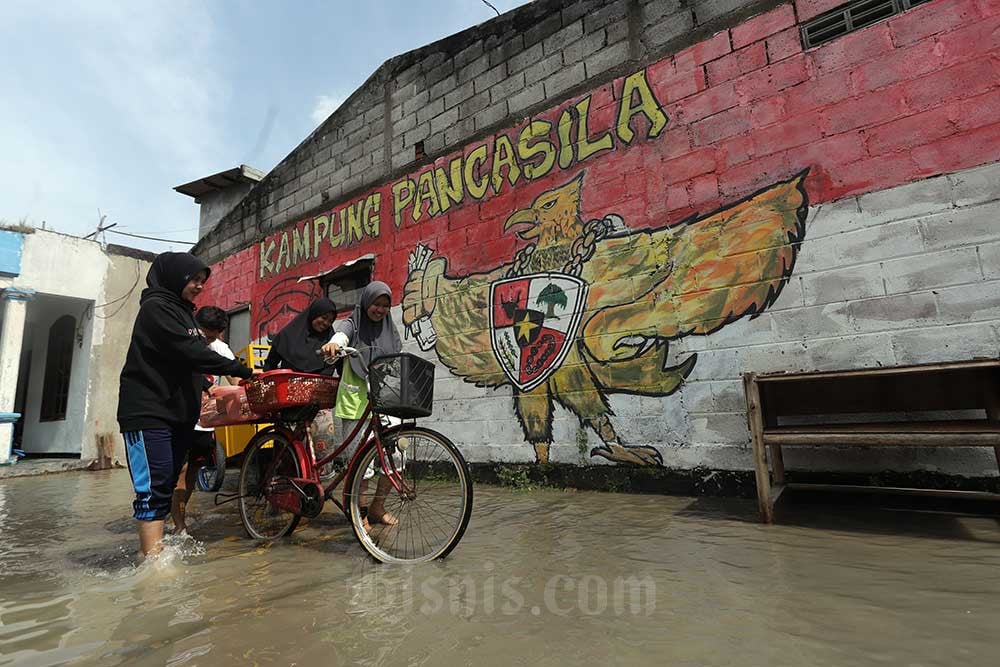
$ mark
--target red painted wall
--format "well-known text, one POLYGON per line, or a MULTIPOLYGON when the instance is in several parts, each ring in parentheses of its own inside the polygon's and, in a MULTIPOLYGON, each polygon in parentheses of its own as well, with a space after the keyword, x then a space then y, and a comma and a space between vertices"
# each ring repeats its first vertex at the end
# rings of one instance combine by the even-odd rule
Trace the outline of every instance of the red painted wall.
MULTIPOLYGON (((796 24, 840 4, 838 0, 796 0, 646 67, 645 79, 668 124, 654 137, 649 117, 639 112, 627 124, 636 134, 628 144, 621 139, 617 118, 630 101, 621 99, 627 76, 563 102, 503 133, 515 149, 529 121, 547 121, 553 125, 548 137, 555 147, 571 144, 579 157, 580 136, 589 141, 611 134, 613 147, 562 168, 557 163, 544 177, 526 180, 523 155, 514 156, 522 176, 510 185, 510 169, 499 172, 507 181, 478 199, 466 191, 462 200, 435 214, 426 198, 418 222, 405 209, 396 229, 393 192, 405 176, 333 209, 322 216, 312 216, 213 266, 213 277, 200 303, 227 307, 253 301, 254 335, 275 331, 308 301, 314 287, 296 283, 296 277, 316 273, 368 252, 377 254, 376 273, 398 293, 406 277, 408 256, 418 241, 447 256, 451 273, 484 271, 511 259, 521 242, 503 232, 503 223, 512 212, 529 204, 537 195, 585 172, 581 206, 584 220, 617 212, 631 228, 660 227, 719 207, 809 168, 805 185, 810 205, 889 187, 936 174, 996 161, 1000 152, 1000 0, 937 0, 804 53, 796 24), (558 122, 564 111, 589 99, 586 134, 580 135, 579 118, 574 115, 570 142, 560 142, 558 122), (340 209, 356 204, 352 209, 355 234, 339 240, 340 209), (327 217, 327 228, 317 237, 316 218, 327 217), (296 262, 294 232, 300 236, 296 262), (302 234, 308 228, 308 252, 302 234), (282 255, 283 236, 289 259, 282 255)), ((446 172, 451 160, 466 157, 481 143, 494 158, 499 134, 414 170, 408 177, 418 184, 420 175, 436 166, 446 172)))

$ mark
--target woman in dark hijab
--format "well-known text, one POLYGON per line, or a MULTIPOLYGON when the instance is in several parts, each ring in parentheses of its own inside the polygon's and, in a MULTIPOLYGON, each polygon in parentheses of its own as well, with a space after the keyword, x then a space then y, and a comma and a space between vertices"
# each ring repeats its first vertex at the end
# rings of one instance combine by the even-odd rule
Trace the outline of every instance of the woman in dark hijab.
MULTIPOLYGON (((376 281, 366 285, 351 316, 334 325, 334 336, 323 348, 323 352, 330 356, 336 355, 341 347, 348 346, 356 348, 359 354, 348 357, 349 363, 344 364, 334 413, 342 420, 342 432, 344 436, 349 435, 364 412, 368 404, 368 368, 372 359, 380 356, 399 353, 402 347, 401 339, 390 315, 391 299, 391 289, 383 282, 376 281)), ((365 523, 376 522, 391 525, 398 523, 398 519, 384 509, 384 501, 391 485, 388 479, 380 477, 375 495, 370 506, 365 523)), ((356 441, 346 452, 349 460, 360 443, 356 441)))
POLYGON ((253 373, 239 362, 216 354, 201 336, 194 315, 194 302, 208 278, 211 270, 192 254, 166 252, 156 257, 147 276, 147 288, 143 290, 125 363, 120 375, 120 388, 117 418, 126 443, 126 454, 136 496, 133 504, 134 516, 137 520, 141 554, 145 556, 159 553, 165 517, 169 512, 179 473, 188 453, 199 413, 203 374, 209 373, 249 378, 253 373))
MULTIPOLYGON (((264 370, 287 369, 298 372, 333 375, 336 367, 327 364, 317 352, 329 339, 331 326, 337 315, 336 305, 328 299, 322 297, 313 301, 308 308, 297 315, 277 334, 271 338, 271 349, 264 363, 264 370)), ((317 460, 323 458, 334 443, 335 430, 332 410, 321 410, 311 425, 312 446, 317 460)), ((321 473, 321 478, 326 479, 335 471, 328 465, 321 473)))
POLYGON ((317 298, 306 310, 301 312, 278 333, 271 340, 271 349, 264 363, 264 371, 282 368, 300 372, 330 374, 334 372, 332 367, 325 364, 321 356, 317 355, 317 350, 329 340, 330 328, 336 317, 337 311, 335 304, 327 298, 317 298))

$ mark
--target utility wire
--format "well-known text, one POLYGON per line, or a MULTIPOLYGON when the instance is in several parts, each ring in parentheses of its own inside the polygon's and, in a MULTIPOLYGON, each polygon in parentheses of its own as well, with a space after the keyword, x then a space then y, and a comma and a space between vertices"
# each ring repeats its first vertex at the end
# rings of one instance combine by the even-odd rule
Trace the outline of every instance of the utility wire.
POLYGON ((148 236, 128 233, 109 229, 108 231, 114 234, 135 238, 162 242, 187 245, 194 245, 193 242, 174 240, 148 236))

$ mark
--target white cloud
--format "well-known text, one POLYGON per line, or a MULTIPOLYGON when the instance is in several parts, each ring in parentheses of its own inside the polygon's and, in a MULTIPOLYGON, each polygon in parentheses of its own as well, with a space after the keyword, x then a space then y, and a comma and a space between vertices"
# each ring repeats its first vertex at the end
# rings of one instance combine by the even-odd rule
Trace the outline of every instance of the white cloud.
POLYGON ((345 100, 345 96, 339 95, 320 95, 317 99, 312 112, 311 117, 315 126, 318 126, 326 120, 345 100))
POLYGON ((226 108, 230 88, 217 71, 217 28, 210 13, 195 2, 124 4, 102 0, 85 2, 0 8, 0 43, 17 41, 9 51, 16 60, 0 74, 0 88, 10 95, 0 109, 0 180, 11 184, 0 204, 0 217, 18 218, 24 215, 37 224, 44 220, 60 231, 82 233, 93 230, 100 207, 125 229, 139 233, 197 225, 197 210, 189 201, 169 191, 174 185, 224 169, 227 152, 220 128, 227 127, 226 108))

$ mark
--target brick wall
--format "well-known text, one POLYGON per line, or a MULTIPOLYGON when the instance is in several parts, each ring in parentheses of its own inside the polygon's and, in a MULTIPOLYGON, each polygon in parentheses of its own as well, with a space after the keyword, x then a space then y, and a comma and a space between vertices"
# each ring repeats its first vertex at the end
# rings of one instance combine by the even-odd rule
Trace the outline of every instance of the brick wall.
MULTIPOLYGON (((437 346, 421 351, 438 363, 436 424, 455 438, 473 460, 615 461, 612 444, 637 445, 631 454, 675 467, 749 468, 740 373, 748 370, 825 369, 967 358, 1000 354, 1000 232, 995 230, 1000 201, 1000 7, 995 0, 937 0, 804 53, 796 24, 831 8, 829 2, 742 3, 716 2, 533 3, 520 12, 419 51, 407 67, 369 83, 347 103, 362 120, 378 96, 366 93, 380 80, 385 117, 352 130, 391 134, 379 168, 372 161, 354 182, 340 150, 318 159, 318 135, 341 132, 339 111, 288 158, 199 250, 218 259, 207 300, 253 302, 260 334, 280 326, 316 292, 297 280, 371 251, 377 254, 376 274, 407 300, 393 314, 400 327, 428 315, 439 336, 437 346), (491 288, 524 276, 571 270, 562 260, 517 262, 529 245, 553 258, 572 255, 574 234, 586 237, 584 222, 613 219, 617 230, 581 267, 589 291, 580 325, 560 323, 589 356, 566 351, 539 388, 530 372, 503 365, 500 311, 489 315, 491 288), (324 170, 344 195, 317 204, 284 195, 288 209, 276 210, 267 193, 291 172, 324 170), (507 223, 531 219, 543 230, 549 206, 570 211, 550 240, 514 236, 507 223), (444 277, 436 284, 410 262, 418 246, 426 246, 444 277), (553 402, 532 424, 530 398, 540 392, 553 402), (422 141, 430 157, 414 163, 406 142, 422 141), (632 362, 616 349, 645 340, 632 362)), ((854 457, 860 467, 935 467, 973 475, 996 470, 992 455, 901 451, 891 459, 854 457)), ((839 467, 828 452, 804 452, 791 465, 839 467)))

